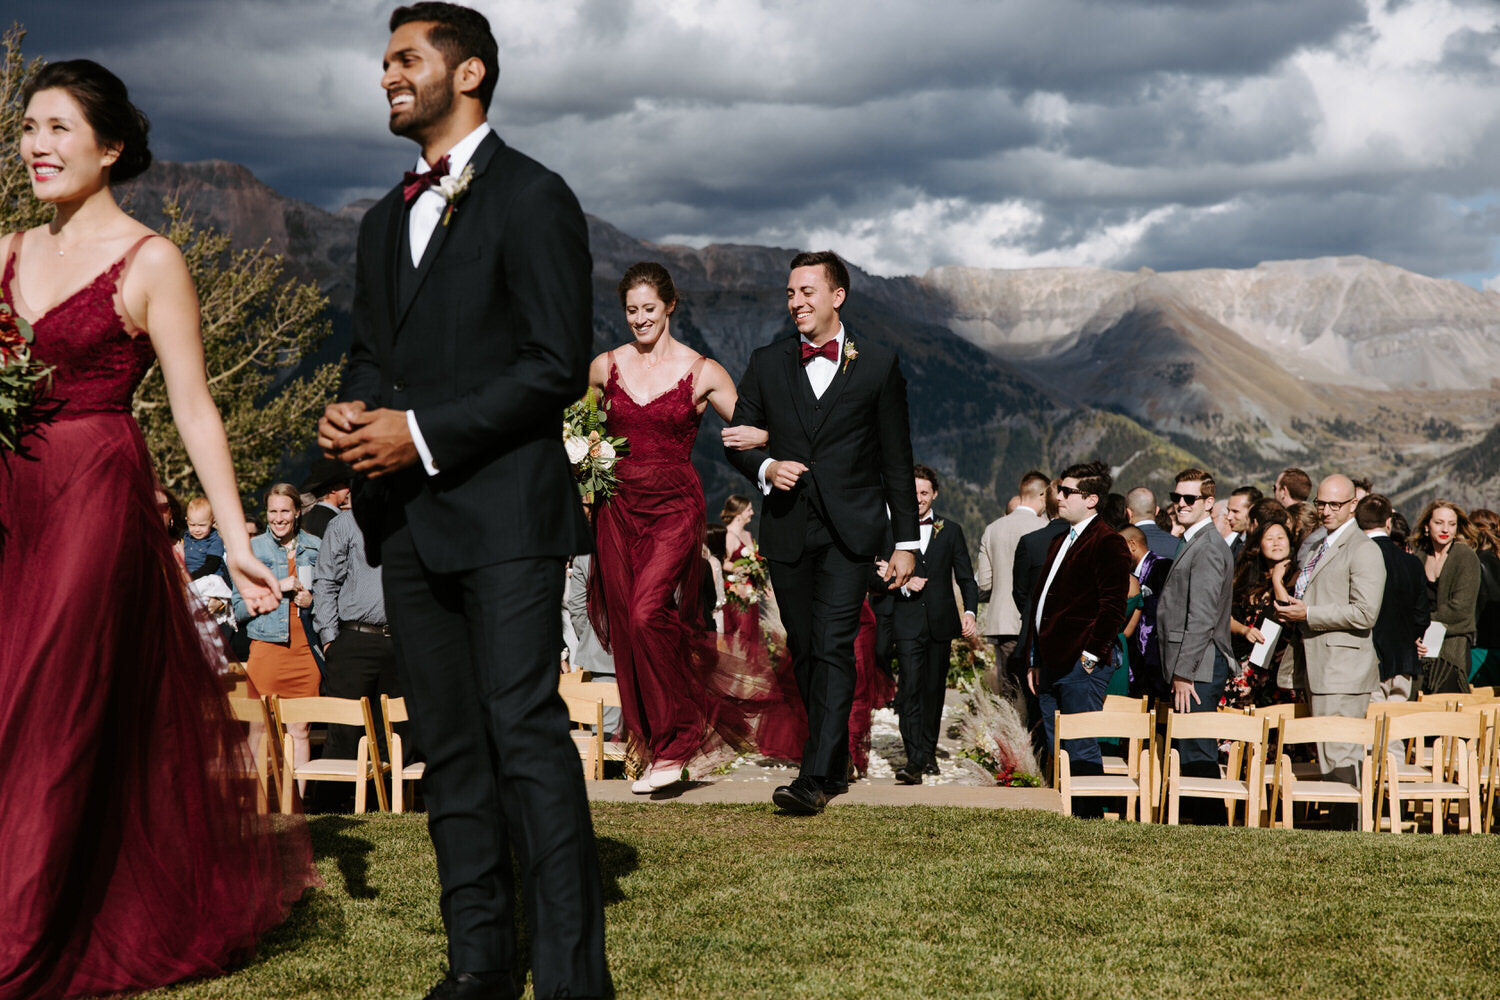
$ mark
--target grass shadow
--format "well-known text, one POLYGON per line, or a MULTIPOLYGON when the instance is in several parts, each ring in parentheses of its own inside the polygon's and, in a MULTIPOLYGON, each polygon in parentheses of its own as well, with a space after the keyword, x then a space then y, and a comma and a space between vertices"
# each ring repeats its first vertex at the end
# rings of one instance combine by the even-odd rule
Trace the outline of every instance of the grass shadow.
POLYGON ((375 899, 380 894, 369 882, 369 856, 376 847, 368 838, 368 827, 351 815, 330 814, 316 817, 309 821, 315 859, 333 858, 344 881, 347 894, 355 899, 375 899))

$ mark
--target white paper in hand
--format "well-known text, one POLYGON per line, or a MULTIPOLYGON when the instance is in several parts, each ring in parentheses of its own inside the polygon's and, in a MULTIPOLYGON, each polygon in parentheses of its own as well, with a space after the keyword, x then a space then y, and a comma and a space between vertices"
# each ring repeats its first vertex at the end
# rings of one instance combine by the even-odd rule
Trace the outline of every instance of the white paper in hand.
POLYGON ((1264 639, 1253 647, 1249 660, 1252 665, 1263 668, 1271 652, 1275 647, 1281 633, 1281 625, 1269 618, 1264 618, 1258 628, 1264 639))
POLYGON ((1430 658, 1436 658, 1444 641, 1446 634, 1446 625, 1440 622, 1432 621, 1423 636, 1422 642, 1427 651, 1426 656, 1430 658))

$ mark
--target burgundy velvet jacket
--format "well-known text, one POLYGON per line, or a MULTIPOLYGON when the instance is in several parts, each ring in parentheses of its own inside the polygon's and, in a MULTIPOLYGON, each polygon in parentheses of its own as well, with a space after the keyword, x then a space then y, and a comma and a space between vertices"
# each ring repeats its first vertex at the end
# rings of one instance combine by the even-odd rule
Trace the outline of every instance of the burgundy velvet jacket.
MULTIPOLYGON (((1132 563, 1125 541, 1096 515, 1068 551, 1048 592, 1040 629, 1030 629, 1025 655, 1029 664, 1033 644, 1040 673, 1038 687, 1049 686, 1071 670, 1085 650, 1104 662, 1108 662, 1124 621, 1132 563)), ((1066 533, 1053 539, 1027 614, 1027 622, 1035 622, 1036 605, 1066 533)))

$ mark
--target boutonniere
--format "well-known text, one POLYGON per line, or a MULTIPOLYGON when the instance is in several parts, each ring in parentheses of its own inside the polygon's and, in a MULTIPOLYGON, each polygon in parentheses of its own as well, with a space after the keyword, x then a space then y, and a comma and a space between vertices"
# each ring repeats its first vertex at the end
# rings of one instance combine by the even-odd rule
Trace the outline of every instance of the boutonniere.
POLYGON ((945 520, 939 519, 933 523, 933 535, 936 536, 943 528, 945 524, 945 520))
POLYGON ((441 221, 443 226, 447 226, 456 209, 458 201, 465 195, 474 176, 473 164, 466 164, 464 168, 457 176, 449 175, 442 177, 437 183, 440 194, 445 198, 447 205, 441 221))
POLYGON ((842 371, 846 373, 850 363, 857 359, 858 355, 858 351, 852 341, 846 338, 843 354, 844 362, 842 371))

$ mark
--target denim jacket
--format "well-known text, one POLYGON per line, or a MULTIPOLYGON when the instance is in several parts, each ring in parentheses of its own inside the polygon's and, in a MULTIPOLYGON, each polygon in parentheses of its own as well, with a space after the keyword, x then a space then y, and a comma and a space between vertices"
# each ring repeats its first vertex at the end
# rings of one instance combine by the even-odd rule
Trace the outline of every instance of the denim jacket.
MULTIPOLYGON (((293 606, 290 596, 284 596, 275 610, 267 614, 252 616, 240 593, 235 587, 232 604, 236 619, 242 623, 247 622, 245 633, 249 639, 282 643, 289 642, 293 606)), ((286 551, 267 532, 251 538, 251 552, 271 569, 279 580, 290 574, 286 551)), ((315 536, 299 530, 296 539, 296 560, 298 567, 315 567, 320 540, 315 536)))

